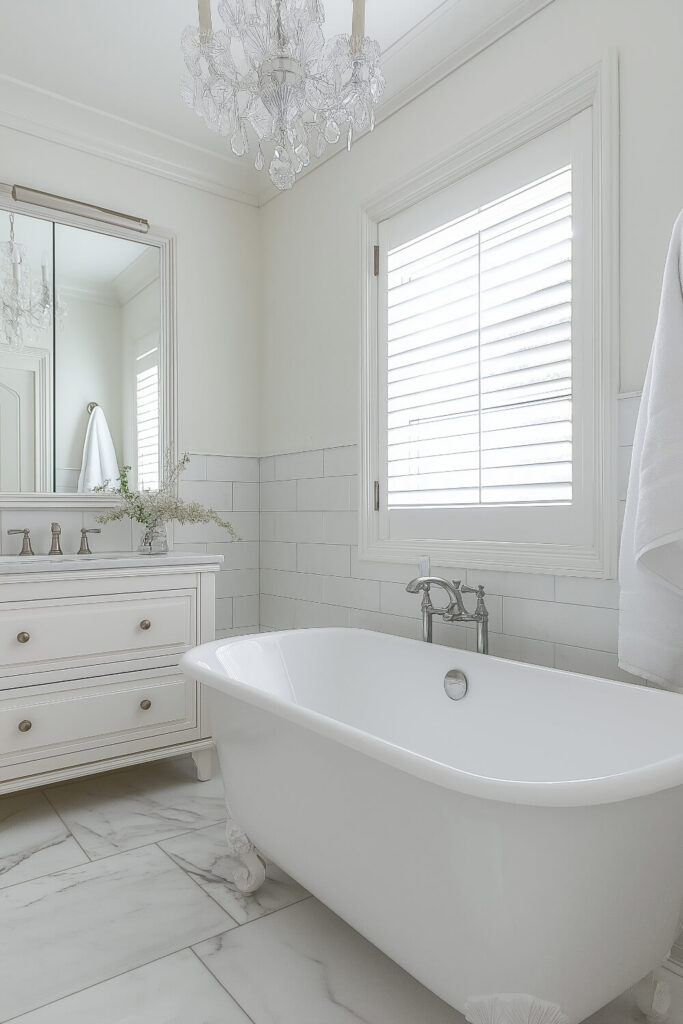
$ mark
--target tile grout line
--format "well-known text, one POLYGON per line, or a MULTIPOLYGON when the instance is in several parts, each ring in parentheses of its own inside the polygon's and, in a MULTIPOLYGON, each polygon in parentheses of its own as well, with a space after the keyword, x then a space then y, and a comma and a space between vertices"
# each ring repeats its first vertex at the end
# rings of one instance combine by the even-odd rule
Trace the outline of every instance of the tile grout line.
MULTIPOLYGON (((168 840, 160 840, 153 844, 169 859, 170 859, 175 866, 180 869, 193 884, 207 897, 212 900, 221 911, 227 915, 238 929, 242 925, 224 908, 207 890, 203 888, 197 880, 193 877, 191 872, 178 863, 169 852, 164 849, 160 844, 168 840)), ((227 931, 231 931, 235 929, 227 929, 227 931)), ((169 837, 172 838, 181 838, 179 837, 169 837)))
POLYGON ((211 976, 226 994, 232 999, 235 1004, 242 1012, 252 1024, 256 1024, 253 1017, 249 1014, 225 985, 220 980, 208 966, 199 956, 193 947, 187 947, 192 954, 196 959, 204 970, 211 976))
MULTIPOLYGON (((97 858, 90 857, 63 820, 55 810, 58 815, 74 840, 87 858, 86 862, 82 864, 72 865, 53 871, 49 871, 30 879, 11 883, 0 888, 0 893, 20 885, 27 884, 43 878, 58 876, 67 871, 84 867, 90 864, 94 865, 102 863, 116 857, 150 848, 168 840, 180 838, 186 835, 194 834, 206 828, 211 828, 221 824, 221 820, 201 826, 195 829, 191 829, 137 846, 116 851, 97 858)), ((167 855, 166 851, 161 851, 167 855)), ((5 1024, 1 1020, 0 1024, 5 1024)))
MULTIPOLYGON (((121 971, 115 974, 61 996, 57 1000, 52 1000, 8 1018, 3 1019, 0 1024, 9 1024, 27 1014, 56 1005, 81 993, 98 987, 111 981, 124 977, 144 968, 167 959, 185 951, 194 952, 188 945, 153 958, 125 971, 121 971)), ((210 936, 209 939, 216 937, 210 936)))
MULTIPOLYGON (((48 794, 47 787, 40 790, 40 791, 55 814, 62 823, 68 834, 74 841, 78 847, 87 859, 87 862, 92 863, 93 859, 89 855, 85 849, 74 834, 69 826, 55 806, 48 794)), ((17 885, 22 883, 13 883, 17 885)))

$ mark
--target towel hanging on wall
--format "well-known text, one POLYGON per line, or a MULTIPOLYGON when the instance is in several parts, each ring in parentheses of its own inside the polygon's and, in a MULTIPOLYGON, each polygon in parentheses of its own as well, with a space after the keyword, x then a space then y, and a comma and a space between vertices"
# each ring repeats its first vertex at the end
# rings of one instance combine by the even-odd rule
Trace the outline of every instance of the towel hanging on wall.
POLYGON ((683 264, 683 211, 675 224, 666 262, 659 315, 636 428, 620 554, 620 575, 619 664, 623 669, 670 689, 683 690, 683 264))
POLYGON ((108 481, 111 488, 118 487, 120 478, 118 463, 113 442, 103 410, 98 405, 91 403, 93 405, 86 432, 81 470, 78 483, 78 493, 88 492, 108 481))

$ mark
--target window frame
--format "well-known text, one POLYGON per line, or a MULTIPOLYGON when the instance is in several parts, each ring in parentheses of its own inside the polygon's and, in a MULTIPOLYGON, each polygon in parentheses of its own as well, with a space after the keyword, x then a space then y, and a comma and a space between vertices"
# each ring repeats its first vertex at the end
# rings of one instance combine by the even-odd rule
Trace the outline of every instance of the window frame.
MULTIPOLYGON (((618 74, 616 54, 610 52, 603 62, 514 114, 493 124, 460 146, 456 152, 421 171, 362 209, 363 276, 361 446, 361 511, 359 558, 364 560, 408 563, 427 553, 439 566, 605 577, 614 576, 617 550, 616 417, 618 330, 618 74), (584 504, 584 520, 571 538, 565 529, 540 537, 531 522, 562 521, 562 512, 570 506, 541 506, 525 517, 527 509, 514 506, 418 511, 412 519, 428 522, 430 515, 453 517, 454 529, 467 536, 467 522, 476 517, 498 518, 497 539, 479 539, 472 530, 472 539, 445 539, 449 531, 441 528, 442 540, 426 536, 389 538, 386 499, 386 461, 382 447, 384 406, 380 399, 383 386, 379 319, 379 280, 375 273, 375 248, 379 239, 380 224, 500 160, 514 157, 514 151, 560 128, 587 110, 591 140, 592 254, 593 277, 586 324, 593 337, 592 363, 586 369, 592 382, 585 407, 575 406, 575 420, 584 415, 593 423, 586 462, 591 468, 584 504), (505 521, 521 520, 522 527, 506 536, 505 521), (379 481, 380 507, 377 511, 375 481, 379 481)), ((581 352, 572 357, 581 362, 581 352)))

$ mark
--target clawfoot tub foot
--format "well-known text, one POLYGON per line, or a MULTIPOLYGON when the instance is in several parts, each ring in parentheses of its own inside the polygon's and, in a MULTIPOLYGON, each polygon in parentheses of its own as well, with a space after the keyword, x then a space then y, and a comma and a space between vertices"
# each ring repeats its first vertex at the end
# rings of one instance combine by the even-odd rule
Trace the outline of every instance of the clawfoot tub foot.
POLYGON ((630 989, 638 1007, 645 1016, 649 1024, 664 1024, 669 1018, 672 1000, 670 987, 667 982, 661 979, 656 972, 651 972, 630 989))
POLYGON ((239 863, 233 873, 233 880, 238 890, 245 895, 251 894, 257 891, 265 881, 266 873, 265 863, 253 844, 241 828, 230 820, 226 827, 227 841, 230 853, 239 863))
POLYGON ((568 1024, 567 1018, 558 1005, 526 994, 497 994, 495 995, 470 997, 465 1006, 465 1018, 471 1024, 568 1024))

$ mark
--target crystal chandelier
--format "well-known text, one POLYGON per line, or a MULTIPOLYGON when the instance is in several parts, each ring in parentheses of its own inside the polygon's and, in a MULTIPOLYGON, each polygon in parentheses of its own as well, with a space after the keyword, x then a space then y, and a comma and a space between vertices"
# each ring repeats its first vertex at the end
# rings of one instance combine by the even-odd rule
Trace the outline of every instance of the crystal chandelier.
POLYGON ((48 278, 47 259, 42 260, 42 283, 34 288, 32 283, 30 267, 27 260, 25 248, 15 241, 14 213, 9 213, 10 233, 9 241, 0 245, 0 341, 13 350, 21 348, 29 337, 43 330, 50 325, 52 317, 52 298, 48 278))
POLYGON ((270 179, 278 189, 291 189, 297 174, 309 164, 312 152, 318 157, 344 136, 350 149, 355 134, 374 128, 374 110, 384 90, 378 43, 364 36, 364 0, 353 0, 352 31, 326 41, 323 30, 325 17, 322 0, 222 0, 217 7, 225 28, 212 30, 210 0, 199 0, 199 28, 188 26, 183 33, 182 46, 188 71, 181 85, 181 97, 205 122, 208 127, 229 139, 233 154, 242 157, 250 151, 250 136, 256 145, 255 164, 258 171, 265 166, 264 148, 268 149, 270 179))

